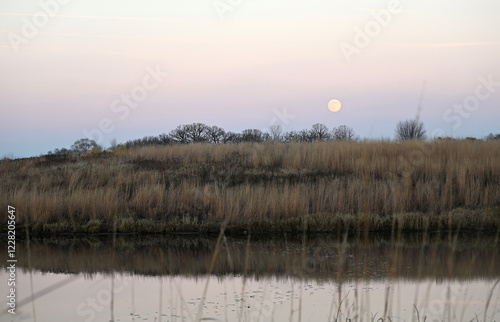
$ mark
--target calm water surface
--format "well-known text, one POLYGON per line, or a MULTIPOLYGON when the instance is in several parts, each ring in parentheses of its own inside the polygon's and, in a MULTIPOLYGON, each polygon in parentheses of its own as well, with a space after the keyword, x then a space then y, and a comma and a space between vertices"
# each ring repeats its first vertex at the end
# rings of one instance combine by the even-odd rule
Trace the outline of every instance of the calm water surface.
MULTIPOLYGON (((28 246, 27 241, 17 241, 17 313, 15 317, 2 311, 0 321, 73 321, 194 321, 199 318, 208 321, 337 321, 414 321, 477 321, 500 321, 500 260, 497 235, 477 233, 434 233, 430 234, 404 235, 398 239, 388 236, 350 237, 330 235, 235 238, 227 237, 220 239, 195 236, 131 236, 73 237, 33 239, 28 246)), ((1 254, 0 291, 7 295, 6 254, 1 254)))

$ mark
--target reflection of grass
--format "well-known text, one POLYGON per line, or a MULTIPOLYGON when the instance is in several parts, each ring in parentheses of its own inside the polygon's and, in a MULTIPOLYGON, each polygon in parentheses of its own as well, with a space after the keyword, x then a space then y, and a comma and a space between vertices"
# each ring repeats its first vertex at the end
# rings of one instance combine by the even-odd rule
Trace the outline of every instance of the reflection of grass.
POLYGON ((227 231, 236 233, 249 229, 253 231, 301 231, 306 220, 308 231, 371 230, 390 230, 396 226, 408 230, 441 229, 445 228, 496 229, 500 228, 500 142, 438 141, 431 143, 406 143, 372 142, 363 143, 319 142, 312 144, 234 144, 220 145, 198 144, 140 148, 113 154, 84 156, 82 160, 64 159, 47 156, 22 160, 0 160, 0 209, 6 209, 8 203, 19 208, 17 224, 28 223, 34 233, 83 232, 111 232, 114 221, 121 232, 218 231, 222 222, 227 221, 227 231))
MULTIPOLYGON (((247 275, 257 279, 275 276, 284 278, 343 281, 347 278, 353 281, 385 279, 393 271, 395 279, 405 280, 456 279, 462 281, 481 278, 490 279, 497 278, 500 265, 500 256, 491 256, 492 248, 499 250, 495 236, 462 232, 456 242, 448 240, 448 234, 430 233, 425 237, 421 234, 403 235, 397 244, 393 243, 390 236, 372 234, 367 241, 353 236, 347 238, 321 234, 307 237, 293 236, 260 237, 253 234, 250 245, 244 238, 226 238, 222 240, 212 270, 210 270, 216 242, 214 238, 195 236, 167 236, 117 235, 116 240, 116 251, 113 259, 113 245, 111 237, 76 237, 32 239, 30 243, 31 267, 44 272, 59 272, 93 274, 118 272, 148 275, 163 275, 204 276, 211 271, 214 276, 237 275, 247 275), (349 276, 344 275, 348 270, 349 276)), ((27 262, 27 250, 23 242, 19 241, 17 254, 19 266, 27 262)), ((7 253, 0 253, 0 263, 6 263, 7 253)))
MULTIPOLYGON (((246 240, 242 238, 227 238, 222 230, 218 239, 196 236, 175 236, 127 235, 54 238, 38 238, 31 240, 28 253, 25 243, 18 241, 18 264, 30 263, 32 268, 46 272, 83 273, 87 276, 97 273, 109 274, 113 278, 114 274, 127 272, 140 275, 160 275, 160 299, 158 312, 162 312, 163 279, 165 275, 202 277, 235 275, 242 276, 243 285, 237 314, 241 321, 271 320, 275 311, 271 305, 262 313, 263 300, 254 307, 245 291, 245 278, 250 277, 266 281, 273 278, 289 280, 292 284, 290 319, 300 318, 305 310, 302 299, 308 295, 303 290, 308 281, 314 280, 319 283, 335 283, 338 287, 331 303, 329 321, 364 320, 371 316, 373 321, 395 321, 398 317, 394 299, 395 291, 388 288, 385 299, 385 308, 377 307, 378 312, 371 312, 374 308, 361 300, 358 286, 372 280, 387 281, 388 285, 399 280, 421 281, 440 284, 451 281, 466 282, 473 279, 497 280, 490 290, 484 290, 487 296, 482 314, 485 318, 496 304, 492 296, 498 283, 499 258, 494 255, 498 252, 498 231, 495 235, 465 232, 444 232, 417 234, 380 234, 372 233, 368 236, 353 234, 332 235, 328 234, 309 235, 304 233, 293 236, 286 234, 280 237, 247 236, 246 240), (348 291, 349 287, 342 286, 356 285, 355 292, 348 291), (298 292, 299 296, 294 305, 294 295, 298 292), (31 257, 29 262, 25 256, 31 257)), ((415 295, 414 314, 416 321, 427 321, 436 314, 429 311, 429 295, 424 296, 424 303, 418 303, 419 296, 415 295)), ((449 291, 444 306, 440 309, 438 318, 443 321, 453 320, 460 304, 450 304, 449 291)), ((206 287, 201 294, 198 313, 187 311, 191 320, 210 317, 203 315, 203 304, 210 292, 207 278, 206 287)), ((185 301, 182 297, 182 290, 178 289, 182 314, 185 301)), ((6 263, 5 254, 0 254, 0 262, 6 263)))

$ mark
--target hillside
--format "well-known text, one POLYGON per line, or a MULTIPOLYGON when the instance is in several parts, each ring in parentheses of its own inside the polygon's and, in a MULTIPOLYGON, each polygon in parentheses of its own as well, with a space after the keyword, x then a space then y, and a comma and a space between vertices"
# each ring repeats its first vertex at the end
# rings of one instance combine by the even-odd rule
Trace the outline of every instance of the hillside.
POLYGON ((218 231, 223 224, 235 234, 248 230, 256 232, 300 231, 305 228, 309 231, 390 230, 397 227, 406 230, 445 229, 500 229, 500 141, 437 140, 432 142, 411 141, 402 143, 388 142, 326 142, 304 143, 177 144, 80 155, 50 155, 27 159, 0 161, 0 209, 4 209, 3 222, 7 220, 7 205, 15 206, 17 210, 17 224, 38 233, 153 232, 203 232, 218 231))

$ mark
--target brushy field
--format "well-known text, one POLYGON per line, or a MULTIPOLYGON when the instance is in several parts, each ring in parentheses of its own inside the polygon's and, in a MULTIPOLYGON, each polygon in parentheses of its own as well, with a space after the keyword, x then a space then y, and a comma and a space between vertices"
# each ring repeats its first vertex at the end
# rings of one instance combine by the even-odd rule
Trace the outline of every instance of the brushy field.
POLYGON ((500 141, 437 140, 430 142, 413 141, 400 143, 386 141, 293 143, 193 144, 135 148, 129 150, 66 157, 54 155, 25 159, 0 161, 0 209, 6 209, 1 216, 7 222, 7 205, 16 206, 17 224, 31 229, 32 233, 160 232, 218 232, 223 224, 229 233, 250 230, 254 232, 293 231, 364 231, 400 229, 405 230, 450 229, 500 229, 500 141))

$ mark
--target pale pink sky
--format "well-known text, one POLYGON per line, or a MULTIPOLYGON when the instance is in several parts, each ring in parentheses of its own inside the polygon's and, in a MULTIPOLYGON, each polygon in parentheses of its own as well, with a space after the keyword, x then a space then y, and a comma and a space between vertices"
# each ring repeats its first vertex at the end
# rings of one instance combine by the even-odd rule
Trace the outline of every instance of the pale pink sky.
POLYGON ((307 128, 318 122, 332 127, 344 124, 351 126, 362 137, 376 138, 392 137, 396 121, 415 117, 422 86, 426 82, 421 118, 430 134, 483 137, 491 132, 499 134, 500 104, 500 21, 496 18, 500 8, 499 1, 455 1, 425 2, 413 0, 399 1, 312 1, 244 0, 238 5, 229 5, 223 0, 171 4, 163 1, 81 1, 44 0, 0 3, 0 108, 2 124, 0 131, 0 155, 26 156, 39 155, 55 148, 70 147, 73 142, 105 124, 98 138, 105 147, 114 137, 119 142, 169 131, 179 124, 202 122, 236 132, 250 127, 264 130, 272 124, 282 124, 285 131, 307 128), (338 113, 327 110, 328 101, 335 97, 344 104, 338 113), (471 104, 471 111, 453 106, 464 103, 471 104), (128 94, 133 98, 128 108, 122 101, 128 94), (226 12, 216 10, 221 3, 226 3, 226 12))

